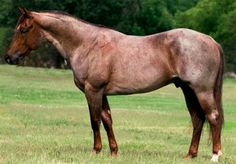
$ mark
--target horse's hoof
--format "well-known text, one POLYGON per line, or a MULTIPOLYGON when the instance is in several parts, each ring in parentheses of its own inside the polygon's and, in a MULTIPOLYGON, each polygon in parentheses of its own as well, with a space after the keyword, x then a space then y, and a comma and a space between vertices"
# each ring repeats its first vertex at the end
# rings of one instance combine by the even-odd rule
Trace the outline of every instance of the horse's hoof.
POLYGON ((219 158, 222 154, 222 152, 223 151, 219 150, 218 154, 213 154, 211 160, 213 162, 218 162, 219 158))
POLYGON ((219 156, 218 154, 213 154, 212 158, 211 159, 212 162, 218 162, 219 156))
POLYGON ((117 157, 117 152, 111 152, 111 156, 113 157, 117 157))
POLYGON ((191 158, 192 157, 188 154, 187 154, 182 158, 186 160, 191 158))
POLYGON ((102 150, 97 150, 93 149, 92 151, 92 155, 93 153, 95 155, 100 153, 101 151, 102 150))
POLYGON ((185 155, 184 158, 185 159, 187 159, 185 160, 193 158, 197 157, 197 154, 189 154, 189 153, 185 155))

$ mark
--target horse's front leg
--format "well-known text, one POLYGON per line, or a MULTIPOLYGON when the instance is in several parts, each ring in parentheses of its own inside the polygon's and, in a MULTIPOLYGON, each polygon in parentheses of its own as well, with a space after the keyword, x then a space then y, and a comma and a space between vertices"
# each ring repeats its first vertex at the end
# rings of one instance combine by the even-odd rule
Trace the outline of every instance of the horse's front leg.
POLYGON ((112 120, 109 104, 106 96, 103 96, 102 107, 102 121, 105 129, 107 133, 109 144, 110 149, 111 153, 112 156, 116 156, 118 151, 117 143, 115 137, 112 126, 112 120))
POLYGON ((91 126, 93 131, 94 137, 94 141, 93 152, 98 153, 101 151, 102 147, 100 131, 101 118, 102 104, 102 99, 103 91, 104 90, 95 88, 91 85, 86 83, 85 88, 85 94, 88 104, 90 114, 91 126))

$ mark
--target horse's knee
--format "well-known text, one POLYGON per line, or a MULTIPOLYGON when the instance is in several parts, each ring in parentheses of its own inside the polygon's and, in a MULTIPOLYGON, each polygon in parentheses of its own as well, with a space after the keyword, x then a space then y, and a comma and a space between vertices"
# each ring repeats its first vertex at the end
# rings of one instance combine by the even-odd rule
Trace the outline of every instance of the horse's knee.
POLYGON ((213 110, 207 114, 207 118, 208 120, 211 125, 217 125, 218 123, 219 116, 219 112, 217 110, 213 110))

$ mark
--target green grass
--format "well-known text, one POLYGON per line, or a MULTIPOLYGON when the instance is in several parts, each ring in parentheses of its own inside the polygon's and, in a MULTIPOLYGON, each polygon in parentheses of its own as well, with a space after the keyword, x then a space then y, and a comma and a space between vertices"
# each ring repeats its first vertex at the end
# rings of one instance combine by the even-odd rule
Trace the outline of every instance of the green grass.
MULTIPOLYGON (((108 98, 111 106, 114 125, 114 129, 119 147, 119 155, 115 158, 110 157, 106 134, 102 127, 103 152, 98 155, 92 155, 91 150, 93 144, 88 112, 86 101, 83 94, 74 86, 71 70, 61 70, 20 67, 0 65, 0 72, 0 163, 123 163, 196 163, 209 163, 211 156, 211 144, 209 141, 209 128, 205 126, 200 145, 198 157, 190 160, 185 160, 182 158, 188 150, 191 138, 192 129, 189 115, 186 108, 183 96, 180 90, 171 85, 151 93, 127 96, 112 96, 108 98)), ((220 163, 236 163, 236 100, 236 80, 230 79, 226 79, 224 85, 224 98, 225 122, 222 136, 223 152, 223 156, 220 160, 220 163)))

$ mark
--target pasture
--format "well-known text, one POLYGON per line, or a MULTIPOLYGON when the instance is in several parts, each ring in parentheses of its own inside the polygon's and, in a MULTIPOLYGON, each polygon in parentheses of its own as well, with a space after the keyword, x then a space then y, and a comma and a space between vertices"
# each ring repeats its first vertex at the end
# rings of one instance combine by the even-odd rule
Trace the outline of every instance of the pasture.
MULTIPOLYGON (((103 145, 103 149, 100 155, 95 155, 91 153, 93 141, 92 129, 90 127, 89 113, 84 95, 74 85, 71 70, 61 70, 20 67, 1 65, 0 68, 0 163, 206 163, 210 162, 211 155, 211 144, 209 140, 209 126, 205 125, 199 149, 198 157, 190 160, 184 160, 183 156, 187 153, 190 143, 192 132, 190 117, 185 104, 184 98, 180 90, 171 85, 151 93, 126 96, 113 96, 109 97, 113 119, 113 126, 119 148, 119 154, 117 158, 110 157, 109 149, 105 130, 101 127, 103 145)), ((230 79, 224 79, 223 101, 225 114, 225 122, 222 134, 223 156, 220 160, 220 163, 236 163, 236 80, 230 79)))

